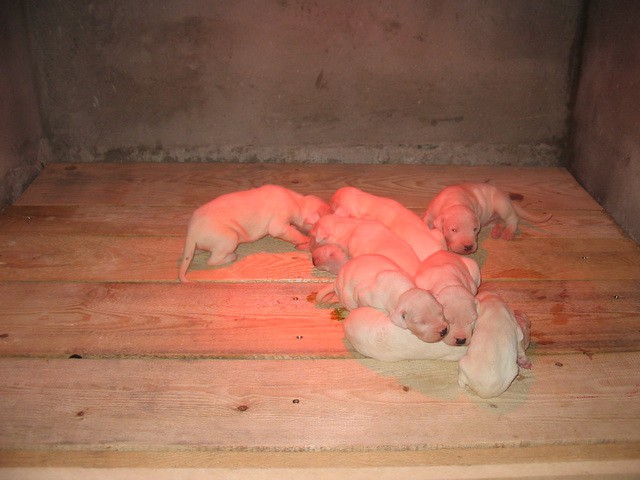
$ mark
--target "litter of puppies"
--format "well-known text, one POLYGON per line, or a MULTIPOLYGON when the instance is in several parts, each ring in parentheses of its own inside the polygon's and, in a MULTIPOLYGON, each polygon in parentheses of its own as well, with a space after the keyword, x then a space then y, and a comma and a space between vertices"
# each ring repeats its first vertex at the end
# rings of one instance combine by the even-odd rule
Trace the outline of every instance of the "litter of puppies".
POLYGON ((313 195, 303 195, 280 186, 270 185, 223 195, 197 209, 190 219, 178 276, 181 282, 187 282, 186 273, 196 250, 210 251, 208 266, 220 265, 235 261, 237 244, 255 241, 266 236, 272 236, 294 244, 299 250, 308 250, 315 268, 337 275, 335 280, 317 294, 315 303, 340 303, 349 313, 343 324, 345 336, 359 354, 383 361, 438 359, 459 362, 459 387, 468 387, 481 397, 490 398, 502 394, 518 375, 519 369, 532 367, 524 351, 529 347, 530 323, 526 315, 514 312, 500 296, 495 293, 480 291, 481 273, 478 264, 467 255, 476 251, 478 234, 483 226, 493 223, 492 237, 508 240, 514 239, 519 218, 535 222, 546 222, 552 215, 533 215, 512 202, 508 196, 493 185, 465 183, 444 188, 427 207, 423 219, 395 200, 374 195, 351 186, 339 188, 328 202, 313 195))

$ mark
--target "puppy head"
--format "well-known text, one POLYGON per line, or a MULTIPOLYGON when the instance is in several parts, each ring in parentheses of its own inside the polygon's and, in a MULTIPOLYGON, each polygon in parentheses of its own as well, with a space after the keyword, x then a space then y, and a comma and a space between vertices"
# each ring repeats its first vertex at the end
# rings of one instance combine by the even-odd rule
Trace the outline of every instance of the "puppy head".
POLYGON ((312 262, 317 269, 327 271, 333 274, 337 274, 342 266, 349 260, 349 256, 340 246, 333 244, 328 244, 314 247, 311 252, 312 262))
POLYGON ((438 300, 442 305, 444 317, 450 326, 449 332, 442 341, 451 346, 465 346, 469 344, 478 316, 479 303, 476 299, 469 291, 462 287, 453 286, 443 289, 438 296, 438 300))
POLYGON ((466 207, 461 205, 455 205, 444 210, 442 214, 435 218, 433 223, 437 229, 442 231, 449 249, 454 252, 460 254, 469 254, 474 253, 477 249, 477 236, 481 227, 477 216, 470 210, 466 207))
POLYGON ((448 332, 449 327, 443 315, 442 307, 430 293, 425 290, 417 288, 412 288, 402 294, 399 298, 395 309, 390 315, 391 321, 402 328, 409 329, 412 333, 425 342, 431 343, 440 341, 448 332))
POLYGON ((302 224, 298 226, 304 233, 308 233, 311 230, 321 217, 331 213, 331 208, 325 201, 318 197, 313 195, 307 195, 303 197, 302 206, 302 224))

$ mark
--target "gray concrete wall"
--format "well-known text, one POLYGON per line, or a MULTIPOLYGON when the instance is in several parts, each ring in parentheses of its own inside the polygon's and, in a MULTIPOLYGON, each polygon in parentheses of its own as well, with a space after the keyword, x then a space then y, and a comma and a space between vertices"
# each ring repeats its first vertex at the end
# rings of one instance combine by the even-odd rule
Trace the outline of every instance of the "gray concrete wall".
POLYGON ((47 143, 42 136, 42 129, 36 97, 27 35, 22 7, 19 1, 0 1, 0 210, 15 201, 25 187, 38 173, 47 159, 47 143))
POLYGON ((42 110, 56 160, 91 161, 184 160, 493 163, 529 165, 558 165, 567 131, 572 80, 570 67, 583 2, 579 0, 321 0, 245 0, 239 1, 157 0, 26 0, 38 73, 42 110))
POLYGON ((593 0, 588 11, 582 69, 574 114, 574 155, 570 167, 576 177, 613 218, 636 242, 640 240, 640 2, 633 0, 593 0))

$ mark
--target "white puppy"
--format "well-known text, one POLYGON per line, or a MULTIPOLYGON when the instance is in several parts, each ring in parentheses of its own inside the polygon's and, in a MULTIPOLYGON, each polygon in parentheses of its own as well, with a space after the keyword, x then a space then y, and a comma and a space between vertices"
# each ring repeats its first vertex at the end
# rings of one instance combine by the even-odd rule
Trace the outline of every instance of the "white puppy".
POLYGON ((551 218, 551 214, 543 215, 535 215, 525 210, 517 204, 511 202, 509 196, 494 186, 486 183, 465 183, 444 188, 429 205, 423 219, 429 228, 436 229, 443 232, 449 249, 460 254, 469 254, 477 251, 477 237, 482 227, 493 221, 497 221, 492 231, 492 237, 510 240, 514 238, 518 225, 519 218, 534 222, 545 222, 551 218))
POLYGON ((479 268, 476 262, 469 258, 465 258, 448 251, 439 251, 432 255, 422 262, 415 276, 415 283, 420 288, 430 291, 442 306, 445 318, 450 325, 449 333, 442 341, 453 346, 467 345, 471 337, 477 316, 477 303, 475 296, 481 281, 479 268))
POLYGON ((482 398, 488 398, 500 395, 507 389, 519 372, 519 367, 530 368, 531 364, 526 356, 525 351, 529 344, 530 323, 525 315, 516 315, 498 295, 488 292, 482 292, 477 295, 479 302, 479 315, 474 333, 466 354, 459 362, 459 385, 463 388, 467 385, 482 398))
POLYGON ((387 313, 394 324, 409 330, 424 342, 438 342, 448 333, 448 325, 444 318, 441 305, 436 301, 432 294, 424 290, 417 288, 411 277, 389 258, 376 254, 366 254, 354 258, 347 262, 340 270, 334 284, 329 285, 318 293, 316 300, 320 304, 335 292, 340 303, 349 310, 365 306, 377 308, 387 313))
POLYGON ((354 187, 348 186, 336 190, 329 203, 335 214, 339 216, 379 221, 403 239, 413 248, 419 259, 423 260, 437 251, 447 249, 447 244, 441 231, 428 228, 419 216, 395 200, 374 195, 354 187))
POLYGON ((400 328, 391 321, 386 313, 371 307, 360 307, 350 312, 343 324, 345 335, 355 350, 364 355, 378 360, 392 362, 403 360, 442 360, 457 361, 466 353, 467 347, 452 347, 442 342, 428 343, 422 341, 406 329, 400 328))
POLYGON ((299 248, 308 248, 309 238, 300 231, 308 232, 321 216, 330 212, 330 206, 321 199, 312 195, 305 196, 280 186, 266 185, 258 188, 222 195, 197 209, 189 221, 183 256, 179 271, 179 279, 183 282, 187 282, 186 273, 196 249, 211 251, 207 264, 213 266, 233 262, 236 258, 235 250, 239 244, 257 240, 268 235, 293 243, 299 248))
POLYGON ((392 260, 403 270, 413 277, 420 263, 419 259, 411 247, 401 238, 379 222, 375 221, 341 217, 332 214, 321 217, 311 231, 311 250, 315 265, 318 259, 314 253, 317 247, 330 244, 337 245, 346 253, 347 259, 370 253, 377 253, 383 255, 392 260))

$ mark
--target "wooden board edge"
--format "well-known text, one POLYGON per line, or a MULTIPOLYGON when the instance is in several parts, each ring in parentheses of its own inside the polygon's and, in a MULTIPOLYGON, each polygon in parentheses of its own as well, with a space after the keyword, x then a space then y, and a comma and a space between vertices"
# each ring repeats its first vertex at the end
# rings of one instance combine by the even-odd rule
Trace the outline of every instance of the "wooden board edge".
POLYGON ((640 443, 609 443, 605 444, 565 444, 510 447, 414 450, 407 451, 385 450, 350 451, 232 451, 201 448, 184 448, 137 450, 83 450, 59 448, 48 449, 0 450, 0 468, 169 468, 214 468, 218 469, 237 468, 296 468, 300 469, 323 468, 360 468, 425 467, 540 464, 582 462, 634 462, 640 471, 640 443))

